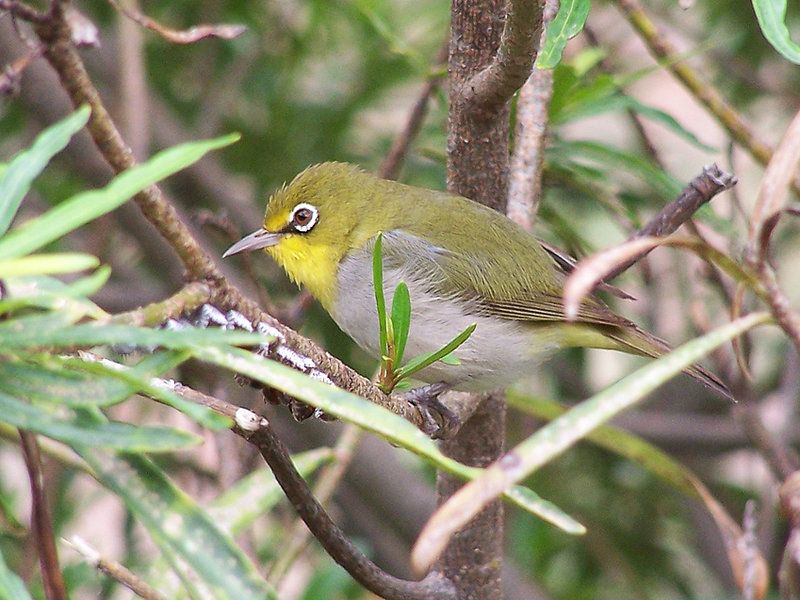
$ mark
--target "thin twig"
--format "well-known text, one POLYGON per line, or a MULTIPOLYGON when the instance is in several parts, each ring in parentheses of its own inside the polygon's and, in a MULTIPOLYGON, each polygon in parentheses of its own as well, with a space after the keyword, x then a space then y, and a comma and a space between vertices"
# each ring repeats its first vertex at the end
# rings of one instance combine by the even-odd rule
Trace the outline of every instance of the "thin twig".
MULTIPOLYGON (((703 172, 691 181, 676 199, 667 205, 642 228, 630 237, 628 241, 645 237, 664 237, 674 232, 694 214, 701 206, 709 201, 718 194, 735 185, 738 181, 736 177, 720 169, 716 164, 704 167, 703 172)), ((649 252, 648 251, 634 257, 616 267, 605 279, 610 280, 616 277, 629 268, 649 252)))
MULTIPOLYGON (((354 425, 349 424, 344 427, 334 448, 335 462, 324 467, 317 480, 312 493, 322 507, 326 507, 329 500, 349 466, 362 435, 362 431, 354 425)), ((309 530, 302 522, 297 522, 287 536, 288 542, 286 547, 269 571, 269 581, 277 588, 286 573, 308 542, 309 530)))
POLYGON ((137 575, 118 562, 104 557, 79 536, 74 536, 69 540, 62 540, 77 552, 92 566, 126 587, 139 597, 145 600, 166 600, 166 597, 152 587, 137 575))
POLYGON ((124 6, 115 0, 108 0, 111 5, 128 18, 143 27, 155 32, 168 41, 177 44, 190 44, 206 38, 233 39, 239 36, 246 31, 246 26, 239 24, 200 25, 184 30, 177 30, 167 27, 129 7, 124 6))
POLYGON ((403 130, 395 139, 389 151, 379 167, 377 172, 380 178, 393 180, 397 179, 400 169, 407 154, 412 140, 418 134, 427 113, 430 97, 439 86, 444 75, 438 70, 446 60, 447 56, 448 41, 443 46, 439 51, 434 61, 435 72, 429 76, 410 112, 403 130))
POLYGON ((0 75, 0 95, 15 95, 19 90, 20 82, 22 75, 29 65, 37 58, 41 56, 44 50, 43 46, 39 45, 33 47, 25 54, 18 58, 10 64, 4 67, 0 75))
MULTIPOLYGON (((507 216, 528 231, 532 231, 535 222, 542 191, 542 175, 550 102, 553 91, 553 70, 533 68, 531 74, 520 90, 517 101, 516 126, 513 151, 511 155, 509 169, 508 198, 506 210, 507 216)), ((558 0, 547 0, 545 4, 539 47, 544 47, 547 26, 558 11, 558 0)))
MULTIPOLYGON (((653 163, 661 169, 666 170, 665 166, 653 142, 645 129, 641 116, 633 108, 627 108, 626 112, 644 150, 653 163)), ((591 46, 597 48, 602 48, 601 44, 597 35, 592 27, 588 23, 584 25, 583 33, 591 46)), ((608 56, 599 62, 600 68, 606 73, 613 76, 616 72, 608 56)))
POLYGON ((210 300, 212 292, 210 286, 203 282, 194 282, 187 284, 180 290, 172 296, 162 301, 142 307, 133 311, 118 314, 111 317, 111 322, 118 324, 153 327, 160 325, 170 318, 175 318, 198 308, 210 300))
POLYGON ((455 593, 451 583, 439 574, 432 574, 420 581, 408 581, 396 578, 384 572, 367 558, 344 534, 332 520, 314 496, 303 478, 297 471, 286 448, 272 429, 267 420, 248 410, 182 385, 177 385, 172 389, 184 398, 232 418, 236 424, 233 431, 255 446, 266 461, 284 492, 312 533, 331 557, 362 585, 387 600, 455 600, 455 593))
POLYGON ((40 563, 43 586, 47 600, 68 600, 65 584, 60 568, 50 513, 47 506, 47 500, 45 496, 41 457, 35 434, 24 430, 19 430, 21 446, 30 482, 32 508, 31 512, 32 530, 36 543, 40 563))
MULTIPOLYGON (((51 10, 52 18, 44 23, 36 23, 34 28, 41 41, 46 45, 45 56, 58 75, 74 106, 89 104, 92 113, 87 127, 98 148, 116 173, 132 168, 136 163, 130 148, 126 145, 89 76, 81 59, 71 41, 71 30, 58 3, 53 3, 51 10)), ((134 196, 135 201, 146 217, 172 246, 192 278, 218 280, 223 277, 211 259, 200 246, 186 225, 182 223, 174 207, 166 200, 158 187, 152 186, 134 196)))
POLYGON ((0 0, 0 11, 6 11, 10 12, 12 16, 33 23, 45 23, 49 18, 47 14, 40 12, 28 5, 14 0, 0 0))

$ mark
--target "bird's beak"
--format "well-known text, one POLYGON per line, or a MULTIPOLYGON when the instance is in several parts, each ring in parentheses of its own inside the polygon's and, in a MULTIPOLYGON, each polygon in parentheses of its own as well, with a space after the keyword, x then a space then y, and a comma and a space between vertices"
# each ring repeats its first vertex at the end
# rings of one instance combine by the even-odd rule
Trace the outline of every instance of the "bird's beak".
POLYGON ((234 244, 223 254, 223 258, 243 252, 257 250, 276 245, 282 238, 284 234, 280 232, 269 232, 262 228, 248 235, 234 244))

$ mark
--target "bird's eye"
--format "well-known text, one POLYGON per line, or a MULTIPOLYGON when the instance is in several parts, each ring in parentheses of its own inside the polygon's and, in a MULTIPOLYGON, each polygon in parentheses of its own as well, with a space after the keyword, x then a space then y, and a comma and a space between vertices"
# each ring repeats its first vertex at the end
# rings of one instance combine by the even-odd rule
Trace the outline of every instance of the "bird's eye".
POLYGON ((301 203, 296 206, 292 212, 290 217, 289 224, 293 230, 302 233, 308 232, 315 226, 319 216, 317 208, 309 204, 301 203))

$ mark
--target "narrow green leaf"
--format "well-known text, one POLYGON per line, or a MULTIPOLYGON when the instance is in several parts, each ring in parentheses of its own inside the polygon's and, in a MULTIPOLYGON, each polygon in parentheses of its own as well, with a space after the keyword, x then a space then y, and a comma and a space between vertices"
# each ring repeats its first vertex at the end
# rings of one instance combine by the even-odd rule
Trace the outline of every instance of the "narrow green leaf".
MULTIPOLYGON (((424 458, 437 467, 464 479, 474 479, 482 473, 482 469, 467 466, 444 455, 432 440, 409 422, 384 408, 346 391, 315 380, 302 373, 274 361, 267 360, 252 353, 236 348, 197 346, 191 351, 195 357, 242 374, 286 393, 346 422, 355 424, 366 431, 376 434, 394 445, 402 447, 424 458)), ((565 522, 570 524, 564 530, 570 533, 584 533, 585 527, 546 501, 538 502, 529 490, 505 494, 505 499, 525 510, 561 527, 565 522), (558 511, 557 523, 553 519, 554 511, 558 511)))
POLYGON ((796 64, 800 64, 800 46, 792 40, 785 22, 786 18, 787 4, 786 0, 751 0, 762 32, 770 44, 782 55, 788 60, 796 64))
POLYGON ((0 390, 12 396, 36 402, 49 402, 72 407, 107 407, 123 401, 135 392, 134 388, 120 381, 87 373, 45 364, 32 364, 21 362, 0 362, 0 390))
POLYGON ((174 383, 154 378, 157 374, 165 372, 183 363, 188 357, 187 352, 158 353, 145 359, 132 369, 112 361, 88 362, 77 359, 62 359, 64 363, 93 374, 108 377, 128 384, 129 393, 140 392, 180 411, 205 428, 215 430, 229 428, 232 424, 230 419, 213 411, 209 408, 187 400, 173 390, 174 383))
POLYGON ((407 285, 401 281, 397 286, 395 290, 392 302, 391 315, 395 348, 395 364, 402 364, 402 361, 410 327, 411 311, 411 303, 409 291, 407 285))
POLYGON ((457 366, 461 364, 461 362, 455 355, 451 353, 439 359, 439 361, 447 365, 453 366, 457 366))
MULTIPOLYGON (((263 468, 254 471, 240 480, 209 504, 207 510, 216 525, 225 532, 236 535, 251 525, 261 515, 267 512, 283 499, 285 495, 269 469, 263 468)), ((300 474, 306 478, 322 466, 334 460, 336 456, 331 448, 320 448, 293 455, 292 461, 300 474)))
POLYGON ((0 260, 0 278, 37 275, 48 275, 78 272, 99 266, 99 260, 92 255, 81 253, 53 253, 51 254, 30 255, 8 260, 0 260))
POLYGON ((75 306, 74 311, 79 311, 85 316, 95 319, 109 318, 108 314, 95 304, 84 297, 94 293, 101 288, 109 278, 111 271, 107 266, 102 266, 93 273, 68 284, 48 276, 30 276, 6 279, 5 283, 9 291, 8 297, 0 301, 0 314, 18 310, 24 307, 35 307, 57 311, 63 310, 64 305, 75 306))
POLYGON ((106 283, 110 277, 111 273, 111 268, 106 265, 102 265, 90 275, 81 278, 66 285, 62 293, 69 297, 86 297, 91 296, 100 290, 106 283))
POLYGON ((568 41, 582 31, 590 8, 590 0, 561 0, 557 15, 547 27, 544 46, 537 57, 535 67, 541 69, 552 69, 560 62, 563 51, 568 41))
POLYGON ((401 378, 408 377, 441 359, 448 356, 464 343, 472 334, 477 326, 473 323, 443 347, 434 352, 418 356, 413 358, 405 365, 396 371, 401 378))
POLYGON ((195 345, 216 344, 255 345, 269 341, 269 337, 256 333, 231 330, 192 328, 188 327, 179 331, 167 330, 157 330, 140 327, 95 323, 67 326, 64 318, 49 315, 45 317, 24 317, 0 323, 0 349, 44 347, 66 347, 123 344, 132 344, 142 346, 160 346, 167 349, 180 350, 195 345), (50 327, 41 327, 42 322, 48 323, 50 327))
POLYGON ((193 579, 204 586, 215 600, 261 600, 277 598, 275 592, 258 573, 255 567, 229 536, 221 530, 210 516, 168 478, 166 474, 151 461, 141 456, 129 455, 116 456, 87 447, 76 449, 96 473, 99 482, 121 498, 134 516, 149 532, 153 540, 167 556, 175 557, 192 568, 191 576, 183 573, 184 581, 193 579))
POLYGON ((650 161, 637 154, 617 149, 598 142, 588 141, 573 141, 557 140, 549 150, 550 154, 558 159, 562 156, 572 159, 581 158, 593 160, 607 167, 620 168, 636 176, 648 185, 664 199, 672 201, 684 188, 678 180, 656 166, 650 161))
POLYGON ((42 171, 53 157, 65 147, 73 135, 85 125, 90 115, 90 108, 86 104, 69 116, 44 130, 36 139, 30 148, 17 155, 0 174, 0 238, 7 231, 24 197, 29 190, 32 182, 42 171))
MULTIPOLYGON (((653 475, 689 497, 700 498, 693 484, 691 471, 658 448, 637 436, 612 425, 603 425, 588 434, 585 438, 596 445, 626 458, 638 464, 653 475)), ((544 420, 551 421, 565 414, 570 409, 553 400, 523 394, 512 388, 506 394, 510 406, 544 420)))
POLYGON ((608 112, 619 111, 629 109, 663 125, 688 142, 703 150, 711 152, 716 151, 714 147, 704 143, 669 114, 659 109, 644 104, 632 97, 615 91, 612 93, 593 98, 588 98, 581 101, 572 101, 565 105, 558 116, 558 122, 563 123, 608 112))
POLYGON ((164 452, 187 448, 202 443, 202 438, 193 434, 166 427, 136 426, 114 422, 95 424, 86 422, 78 417, 61 417, 53 412, 44 409, 43 405, 35 405, 27 403, 0 391, 0 420, 15 427, 39 433, 72 446, 84 444, 99 447, 135 452, 164 452))
POLYGON ((59 238, 78 227, 118 207, 138 192, 199 160, 208 152, 231 144, 239 139, 238 133, 210 140, 181 144, 160 152, 143 163, 118 175, 105 188, 80 193, 54 207, 41 216, 31 220, 13 230, 0 240, 0 259, 14 258, 31 252, 59 238))
POLYGON ((383 356, 388 356, 388 320, 386 311, 383 281, 382 240, 383 235, 381 231, 376 236, 373 248, 373 285, 378 318, 381 354, 383 356))
POLYGON ((464 486, 442 505, 429 520, 419 537, 412 555, 412 560, 416 568, 423 568, 435 560, 453 534, 507 489, 527 477, 598 427, 626 409, 634 405, 659 386, 702 358, 719 346, 755 327, 772 321, 768 313, 754 313, 722 326, 685 344, 652 362, 573 408, 565 414, 547 424, 487 468, 480 477, 464 486))
POLYGON ((0 600, 31 600, 31 596, 27 590, 21 578, 9 569, 0 551, 0 600))

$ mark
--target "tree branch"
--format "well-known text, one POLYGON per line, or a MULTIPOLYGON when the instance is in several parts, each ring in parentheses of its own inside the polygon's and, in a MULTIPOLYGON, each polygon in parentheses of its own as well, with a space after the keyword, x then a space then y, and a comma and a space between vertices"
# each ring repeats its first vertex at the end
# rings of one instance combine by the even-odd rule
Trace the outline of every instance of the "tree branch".
MULTIPOLYGON (((527 230, 532 231, 535 222, 542 191, 542 176, 550 101, 553 93, 553 70, 534 68, 520 91, 517 103, 516 128, 514 139, 514 146, 510 161, 509 186, 506 215, 527 230)), ((547 25, 551 22, 558 10, 558 0, 546 0, 540 38, 539 49, 544 45, 547 25)))
MULTIPOLYGON (((412 140, 416 136, 420 129, 427 113, 428 104, 431 96, 440 84, 443 74, 437 72, 432 74, 428 78, 412 108, 402 132, 396 137, 389 151, 379 167, 377 173, 379 177, 385 179, 396 180, 412 140)), ((446 61, 448 45, 446 42, 435 57, 434 64, 437 69, 446 61)))
MULTIPOLYGON (((130 149, 125 143, 105 107, 85 68, 71 40, 71 29, 58 3, 53 3, 51 13, 51 18, 45 22, 35 23, 34 28, 41 41, 45 44, 45 57, 58 75, 74 106, 89 104, 92 111, 87 127, 98 148, 115 172, 119 173, 134 166, 136 162, 130 149)), ((195 279, 219 280, 222 276, 214 263, 198 243, 186 225, 180 220, 174 207, 166 201, 158 187, 152 186, 135 196, 134 200, 146 217, 175 250, 190 276, 195 279)))
POLYGON ((210 408, 216 412, 232 418, 236 424, 233 431, 255 446, 269 466, 287 497, 310 530, 330 556, 367 589, 388 600, 456 600, 455 590, 450 582, 439 574, 432 574, 420 581, 410 581, 399 579, 384 572, 367 558, 344 534, 313 495, 306 482, 294 467, 286 447, 276 435, 267 420, 247 410, 179 384, 172 389, 186 399, 210 408))
POLYGON ((78 536, 74 536, 69 540, 62 540, 82 556, 90 565, 126 587, 143 600, 166 600, 166 597, 152 587, 137 575, 121 564, 103 556, 78 536))
POLYGON ((41 573, 46 600, 68 600, 64 579, 60 570, 58 557, 51 520, 45 495, 41 458, 35 434, 24 430, 19 430, 20 441, 30 482, 32 508, 31 513, 32 530, 36 543, 41 569, 41 573))
MULTIPOLYGON (((734 186, 738 181, 735 176, 724 171, 715 164, 705 166, 702 173, 690 181, 678 197, 666 206, 641 229, 627 239, 628 241, 646 237, 664 237, 674 232, 691 217, 701 206, 709 201, 718 194, 734 186)), ((644 257, 655 248, 651 248, 646 251, 617 266, 604 280, 609 281, 618 276, 644 257)))
POLYGON ((538 51, 538 44, 541 34, 544 5, 544 0, 508 0, 505 12, 505 21, 499 47, 490 64, 475 74, 462 84, 460 93, 461 101, 470 107, 486 114, 493 113, 505 104, 524 83, 529 76, 538 51))

